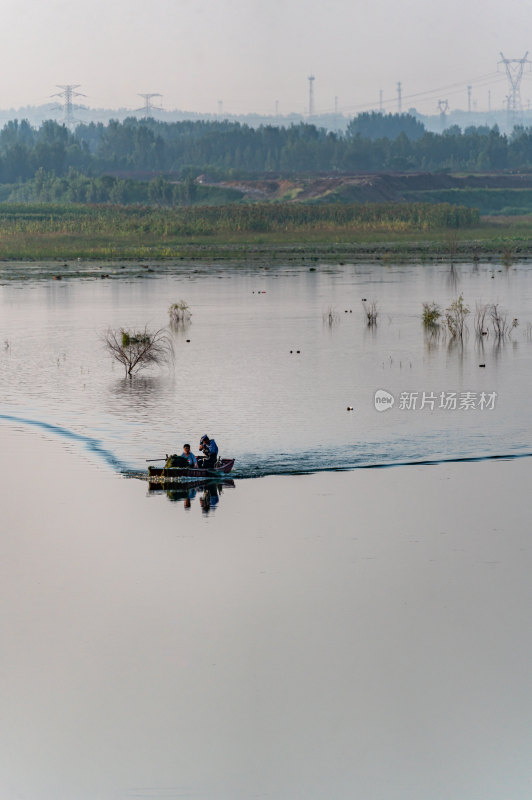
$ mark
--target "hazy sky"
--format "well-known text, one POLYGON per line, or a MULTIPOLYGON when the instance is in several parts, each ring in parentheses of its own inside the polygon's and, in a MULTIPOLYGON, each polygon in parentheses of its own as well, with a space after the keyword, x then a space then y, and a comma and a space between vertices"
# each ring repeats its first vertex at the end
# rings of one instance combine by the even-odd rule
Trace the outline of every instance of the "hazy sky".
MULTIPOLYGON (((425 0, 178 0, 0 0, 2 11, 0 42, 1 83, 0 108, 46 103, 56 84, 79 83, 90 107, 134 108, 142 104, 137 92, 161 92, 164 108, 216 112, 221 99, 225 113, 274 113, 277 100, 280 114, 308 110, 308 74, 315 74, 315 111, 334 111, 335 96, 341 112, 354 112, 366 104, 378 104, 380 88, 389 110, 396 110, 396 83, 402 81, 404 110, 413 105, 424 113, 435 113, 438 99, 448 99, 451 108, 467 108, 467 83, 472 85, 472 101, 480 111, 487 108, 490 87, 492 108, 502 107, 508 90, 503 68, 496 74, 500 50, 508 58, 521 58, 532 45, 532 6, 529 0, 449 0, 437 3, 425 0), (432 94, 411 97, 424 91, 432 94)), ((523 77, 522 94, 524 106, 532 96, 532 72, 523 77)))

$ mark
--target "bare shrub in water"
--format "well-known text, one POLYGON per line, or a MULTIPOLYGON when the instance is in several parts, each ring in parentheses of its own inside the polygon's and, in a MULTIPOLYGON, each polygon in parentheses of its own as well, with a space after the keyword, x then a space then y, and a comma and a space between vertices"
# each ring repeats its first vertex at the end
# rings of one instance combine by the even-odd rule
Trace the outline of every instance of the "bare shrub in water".
POLYGON ((445 312, 445 321, 450 335, 452 339, 458 339, 462 340, 467 331, 466 319, 471 310, 465 305, 462 294, 456 300, 452 302, 445 312))
POLYGON ((171 325, 177 326, 180 324, 184 324, 190 320, 192 313, 188 304, 185 300, 180 300, 179 302, 171 304, 168 310, 171 325))
POLYGON ((442 309, 437 303, 433 302, 432 303, 424 302, 423 304, 422 321, 424 326, 429 329, 433 329, 439 326, 442 315, 442 309))
POLYGON ((104 345, 109 353, 125 368, 125 375, 131 377, 135 373, 151 365, 157 365, 169 362, 173 360, 174 353, 172 341, 164 329, 150 331, 146 325, 143 329, 126 329, 122 328, 118 330, 108 329, 103 337, 104 345))
POLYGON ((476 306, 474 320, 474 327, 477 338, 480 338, 488 335, 488 329, 487 320, 490 308, 489 304, 476 303, 476 306))
POLYGON ((376 300, 369 302, 366 300, 362 300, 362 303, 366 317, 368 327, 376 326, 377 322, 378 313, 376 300))
POLYGON ((513 329, 518 326, 518 321, 515 317, 510 323, 507 313, 499 309, 498 304, 494 304, 490 306, 489 313, 494 333, 497 340, 502 340, 510 337, 513 329))

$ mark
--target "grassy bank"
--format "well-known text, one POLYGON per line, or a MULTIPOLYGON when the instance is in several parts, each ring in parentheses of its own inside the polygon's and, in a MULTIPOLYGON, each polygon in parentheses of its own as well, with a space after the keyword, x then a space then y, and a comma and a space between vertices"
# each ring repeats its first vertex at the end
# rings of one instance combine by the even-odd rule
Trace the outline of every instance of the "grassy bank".
POLYGON ((276 259, 328 259, 387 258, 393 256, 471 258, 476 255, 525 256, 532 250, 532 217, 490 218, 480 219, 475 211, 444 204, 436 205, 418 204, 384 204, 305 206, 289 204, 265 204, 177 209, 104 206, 0 205, 0 258, 7 260, 41 260, 180 259, 240 260, 255 256, 276 259))

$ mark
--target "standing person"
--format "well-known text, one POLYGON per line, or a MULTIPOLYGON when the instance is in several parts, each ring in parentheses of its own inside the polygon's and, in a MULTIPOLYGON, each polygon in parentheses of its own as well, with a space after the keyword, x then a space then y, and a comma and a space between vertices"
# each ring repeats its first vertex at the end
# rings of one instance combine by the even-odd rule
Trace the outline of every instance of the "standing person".
POLYGON ((184 444, 183 449, 182 458, 185 458, 187 461, 189 466, 193 468, 197 468, 198 466, 197 461, 195 455, 191 452, 190 448, 190 444, 184 444))
POLYGON ((203 435, 200 441, 200 450, 203 454, 200 466, 204 468, 214 468, 218 455, 218 447, 214 439, 209 438, 207 435, 203 435))

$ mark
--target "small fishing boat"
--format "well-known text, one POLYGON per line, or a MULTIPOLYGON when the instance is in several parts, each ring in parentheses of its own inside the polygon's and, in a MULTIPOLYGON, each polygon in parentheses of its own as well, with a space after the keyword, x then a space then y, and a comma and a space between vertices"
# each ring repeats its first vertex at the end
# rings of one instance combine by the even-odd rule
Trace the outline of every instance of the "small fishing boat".
POLYGON ((214 468, 208 469, 204 468, 180 467, 160 467, 148 466, 148 472, 149 480, 157 479, 161 481, 202 478, 209 479, 220 477, 231 472, 236 459, 221 459, 216 464, 214 468))

